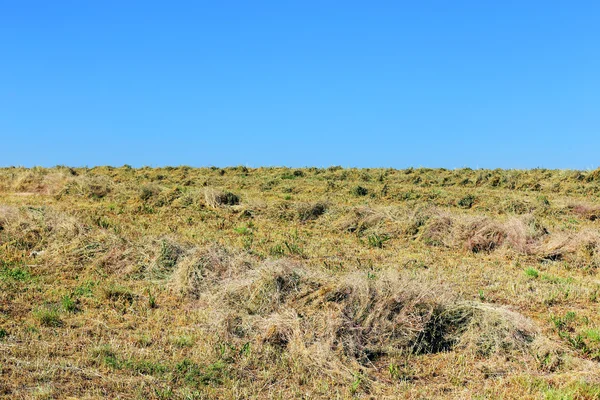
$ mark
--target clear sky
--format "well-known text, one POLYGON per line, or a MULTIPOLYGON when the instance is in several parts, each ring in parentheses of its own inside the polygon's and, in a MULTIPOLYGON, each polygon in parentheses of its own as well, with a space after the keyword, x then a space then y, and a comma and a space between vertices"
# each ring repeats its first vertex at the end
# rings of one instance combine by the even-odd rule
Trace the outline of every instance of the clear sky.
POLYGON ((266 1, 57 1, 0 0, 0 165, 49 166, 60 164, 75 166, 113 165, 268 166, 300 166, 528 168, 532 167, 590 169, 600 166, 600 2, 596 1, 266 1))

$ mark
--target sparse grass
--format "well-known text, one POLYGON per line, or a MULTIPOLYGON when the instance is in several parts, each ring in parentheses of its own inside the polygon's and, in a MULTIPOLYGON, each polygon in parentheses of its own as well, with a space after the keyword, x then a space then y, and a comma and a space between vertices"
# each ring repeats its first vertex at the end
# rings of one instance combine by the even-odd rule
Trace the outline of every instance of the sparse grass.
POLYGON ((600 183, 598 171, 381 169, 305 168, 135 168, 3 168, 0 172, 0 397, 15 398, 284 398, 599 398, 600 350, 597 271, 600 266, 600 183))

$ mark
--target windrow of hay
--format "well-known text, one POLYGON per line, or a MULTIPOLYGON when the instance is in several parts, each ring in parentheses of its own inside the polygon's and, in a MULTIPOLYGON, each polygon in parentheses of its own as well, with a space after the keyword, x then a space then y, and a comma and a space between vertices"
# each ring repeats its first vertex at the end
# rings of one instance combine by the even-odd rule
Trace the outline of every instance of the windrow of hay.
POLYGON ((539 246, 537 254, 542 260, 564 260, 573 264, 577 267, 581 267, 596 268, 600 267, 600 233, 595 230, 584 230, 576 233, 557 235, 552 235, 549 240, 539 246))
POLYGON ((0 206, 0 243, 9 243, 19 249, 31 251, 40 251, 45 250, 49 247, 61 247, 87 232, 87 228, 75 218, 66 214, 55 211, 50 208, 42 207, 38 208, 32 207, 23 207, 19 208, 8 206, 0 206))
POLYGON ((230 279, 243 273, 251 267, 252 263, 249 258, 239 253, 235 253, 220 246, 215 245, 204 249, 194 248, 188 251, 180 260, 170 279, 170 286, 181 293, 197 298, 210 287, 217 285, 222 281, 226 279, 230 279))
POLYGON ((83 175, 70 178, 56 195, 60 198, 60 197, 68 195, 79 196, 95 199, 101 199, 108 195, 113 189, 114 183, 108 178, 104 176, 89 176, 83 175))
POLYGON ((65 182, 69 180, 76 173, 71 169, 64 168, 51 171, 38 168, 34 168, 12 175, 10 180, 7 179, 7 183, 11 189, 17 192, 47 194, 56 194, 63 187, 65 182))
POLYGON ((221 248, 212 247, 201 251, 196 249, 179 263, 171 279, 171 285, 198 301, 197 305, 211 312, 211 327, 228 340, 244 342, 253 341, 287 353, 309 370, 316 367, 333 376, 349 377, 350 370, 367 368, 382 357, 416 355, 450 351, 458 347, 476 357, 488 357, 494 355, 526 354, 534 358, 538 341, 543 339, 535 325, 527 318, 511 310, 489 304, 464 301, 438 282, 415 277, 407 277, 394 270, 386 270, 374 277, 357 271, 335 277, 304 264, 282 260, 257 262, 239 254, 235 255, 221 248))
POLYGON ((0 243, 20 251, 24 251, 32 257, 41 258, 46 266, 69 265, 80 268, 96 265, 106 268, 108 272, 123 271, 135 264, 134 260, 139 255, 136 248, 110 230, 96 228, 82 222, 74 216, 46 207, 20 207, 0 206, 0 243))
POLYGON ((575 214, 591 221, 595 221, 600 218, 600 206, 583 203, 579 203, 577 204, 573 204, 568 207, 569 211, 575 214))
POLYGON ((361 206, 352 209, 347 212, 348 215, 340 220, 338 224, 339 229, 345 231, 353 233, 361 233, 368 229, 382 226, 387 222, 398 222, 399 219, 397 215, 398 210, 390 207, 376 209, 365 206, 361 206))
POLYGON ((449 213, 433 209, 426 213, 422 213, 415 218, 419 223, 413 223, 414 228, 417 233, 416 238, 430 245, 452 248, 464 248, 474 253, 489 252, 502 248, 511 250, 519 254, 530 255, 537 254, 540 250, 540 246, 549 235, 548 230, 540 223, 539 219, 530 214, 510 218, 503 223, 486 216, 459 216, 449 213))

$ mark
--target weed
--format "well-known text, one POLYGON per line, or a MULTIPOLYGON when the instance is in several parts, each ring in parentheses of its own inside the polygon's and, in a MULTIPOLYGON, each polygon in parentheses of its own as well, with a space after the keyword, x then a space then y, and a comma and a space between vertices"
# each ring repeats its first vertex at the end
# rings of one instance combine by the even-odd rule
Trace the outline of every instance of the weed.
POLYGON ((55 328, 60 327, 64 324, 60 316, 59 310, 55 307, 48 306, 46 307, 41 307, 34 311, 34 315, 41 325, 45 327, 51 327, 55 328))
POLYGON ((525 274, 529 277, 534 278, 538 278, 540 273, 539 272, 537 269, 530 267, 529 267, 525 269, 525 274))
POLYGON ((367 238, 369 246, 375 248, 380 248, 380 249, 384 247, 384 243, 391 239, 388 236, 384 234, 372 234, 367 237, 367 238))
POLYGON ((66 295, 62 297, 61 301, 62 309, 67 312, 74 312, 78 310, 78 302, 69 295, 66 295))

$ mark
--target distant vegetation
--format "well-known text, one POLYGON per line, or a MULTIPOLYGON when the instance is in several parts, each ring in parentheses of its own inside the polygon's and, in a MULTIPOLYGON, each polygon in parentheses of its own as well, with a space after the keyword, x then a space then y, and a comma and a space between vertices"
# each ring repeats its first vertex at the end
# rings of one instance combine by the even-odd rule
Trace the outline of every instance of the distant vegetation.
POLYGON ((2 168, 0 177, 0 398, 145 398, 164 399, 247 398, 507 398, 600 399, 600 279, 600 171, 533 170, 278 168, 124 168, 2 168))

